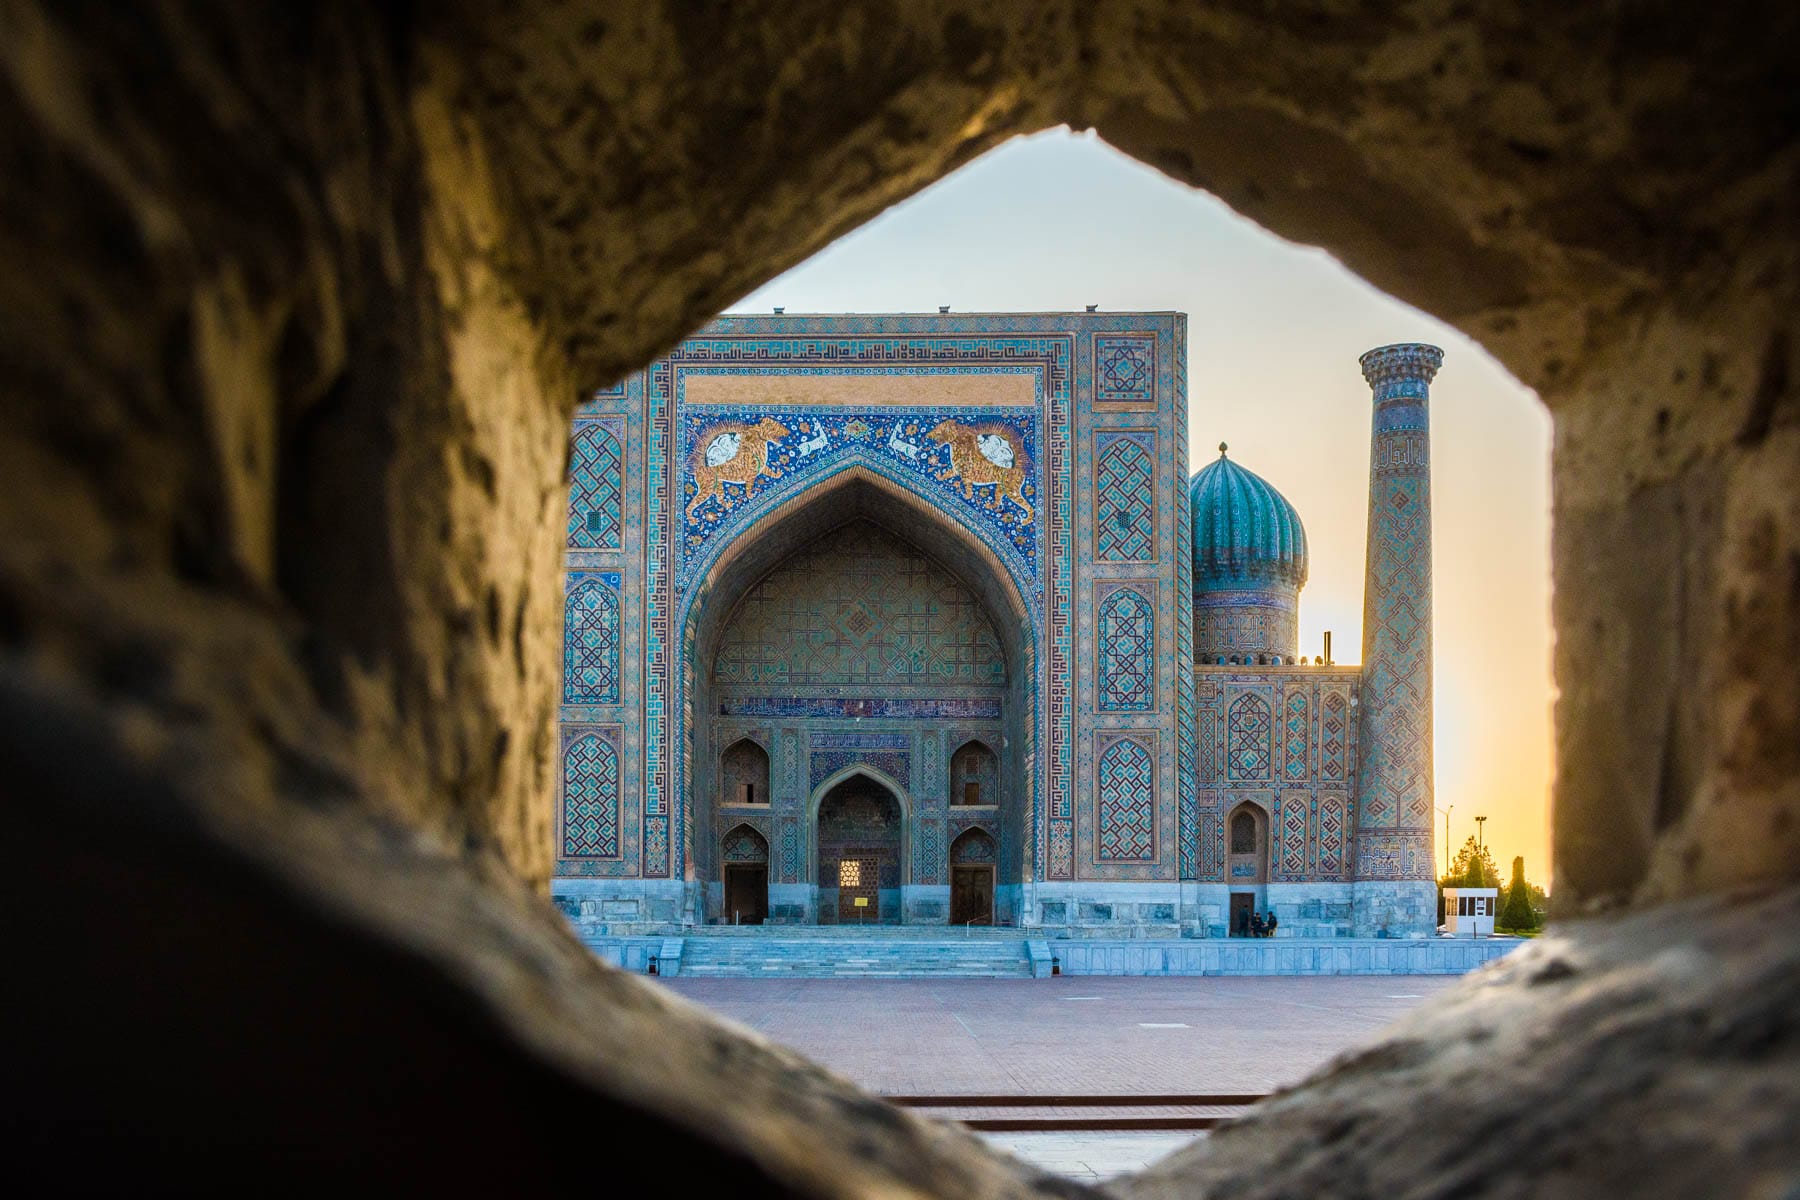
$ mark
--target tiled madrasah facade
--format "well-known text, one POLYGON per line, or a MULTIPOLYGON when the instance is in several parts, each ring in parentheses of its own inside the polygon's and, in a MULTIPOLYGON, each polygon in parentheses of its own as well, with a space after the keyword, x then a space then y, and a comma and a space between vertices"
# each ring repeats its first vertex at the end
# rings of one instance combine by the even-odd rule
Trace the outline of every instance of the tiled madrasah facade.
POLYGON ((1308 573, 1301 516, 1270 482, 1221 453, 1189 480, 1185 316, 1174 313, 723 317, 582 407, 575 418, 568 511, 554 898, 570 916, 623 930, 712 923, 996 925, 1224 937, 1255 912, 1277 912, 1284 936, 1419 936, 1434 928, 1428 388, 1442 351, 1417 344, 1373 349, 1360 363, 1374 394, 1363 666, 1342 666, 1298 646, 1298 598, 1308 573))

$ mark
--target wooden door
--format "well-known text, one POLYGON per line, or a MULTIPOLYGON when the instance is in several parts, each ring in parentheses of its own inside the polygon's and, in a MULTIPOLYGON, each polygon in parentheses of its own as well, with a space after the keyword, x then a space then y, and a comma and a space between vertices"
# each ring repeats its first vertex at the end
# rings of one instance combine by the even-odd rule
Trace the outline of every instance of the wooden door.
POLYGON ((767 864, 725 864, 725 899, 723 921, 728 924, 761 925, 767 916, 767 864))
POLYGON ((950 924, 955 925, 977 924, 990 926, 993 922, 994 868, 992 864, 980 865, 953 865, 952 870, 950 924))

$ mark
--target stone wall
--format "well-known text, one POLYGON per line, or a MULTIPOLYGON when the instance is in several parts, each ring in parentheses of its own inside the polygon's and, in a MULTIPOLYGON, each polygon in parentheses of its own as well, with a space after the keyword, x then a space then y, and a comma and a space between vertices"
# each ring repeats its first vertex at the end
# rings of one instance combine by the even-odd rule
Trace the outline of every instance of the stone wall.
POLYGON ((33 913, 22 943, 34 986, 8 989, 8 1144, 36 1149, 9 1177, 209 1190, 269 1176, 281 1134, 283 1183, 300 1188, 347 1175, 409 1190, 591 1187, 595 1130, 682 1189, 793 1196, 1075 1194, 594 963, 541 896, 550 867, 559 547, 567 532, 565 456, 575 398, 646 363, 727 303, 1008 135, 1069 120, 1293 240, 1325 246, 1369 281, 1467 331, 1541 394, 1556 416, 1557 908, 1595 916, 1511 957, 1363 1054, 1132 1185, 1132 1195, 1784 1193, 1797 1177, 1794 886, 1800 847, 1800 424, 1793 325, 1799 280, 1790 6, 1529 7, 1468 13, 1423 4, 1332 7, 936 3, 772 8, 461 3, 423 9, 47 5, 15 0, 0 11, 0 407, 0 775, 10 799, 7 911, 33 913))

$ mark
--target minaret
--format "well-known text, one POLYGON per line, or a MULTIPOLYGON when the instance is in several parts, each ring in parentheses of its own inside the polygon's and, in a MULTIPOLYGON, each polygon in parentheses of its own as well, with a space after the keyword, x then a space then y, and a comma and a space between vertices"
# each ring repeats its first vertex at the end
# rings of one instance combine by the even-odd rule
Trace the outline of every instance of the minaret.
POLYGON ((1359 714, 1356 844, 1355 931, 1359 936, 1430 934, 1436 925, 1433 756, 1432 554, 1428 392, 1444 355, 1440 347, 1400 343, 1371 350, 1359 359, 1364 376, 1374 391, 1359 714))

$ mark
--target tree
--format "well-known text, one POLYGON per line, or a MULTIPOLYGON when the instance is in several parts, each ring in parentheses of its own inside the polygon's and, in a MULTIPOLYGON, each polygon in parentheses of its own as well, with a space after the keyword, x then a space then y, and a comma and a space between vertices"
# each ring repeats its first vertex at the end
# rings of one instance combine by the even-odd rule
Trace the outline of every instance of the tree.
POLYGON ((1500 884, 1499 872, 1487 847, 1478 845, 1474 837, 1470 837, 1458 853, 1448 873, 1440 882, 1441 887, 1497 888, 1500 884))
POLYGON ((1515 930, 1529 930, 1538 927, 1538 917, 1531 902, 1531 887, 1525 879, 1523 856, 1515 856, 1512 866, 1512 877, 1504 906, 1497 921, 1497 927, 1515 930))

